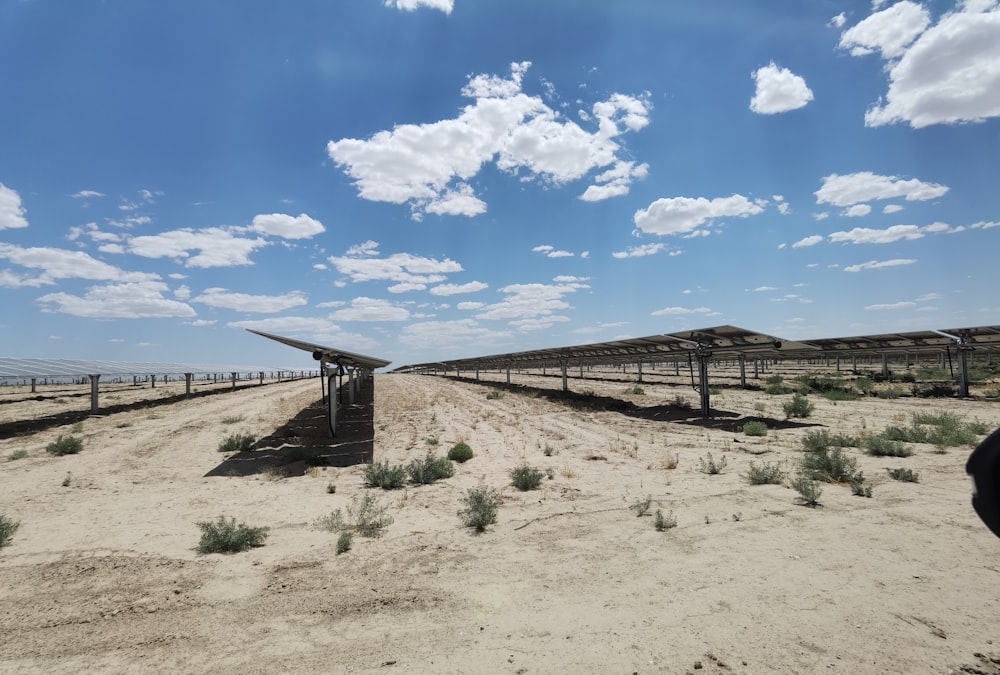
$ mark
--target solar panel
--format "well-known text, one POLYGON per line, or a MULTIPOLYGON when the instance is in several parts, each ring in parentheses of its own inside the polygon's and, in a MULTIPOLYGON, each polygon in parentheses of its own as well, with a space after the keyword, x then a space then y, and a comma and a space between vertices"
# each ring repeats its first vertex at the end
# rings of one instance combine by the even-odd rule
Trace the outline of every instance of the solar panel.
POLYGON ((250 332, 311 353, 315 359, 350 366, 360 366, 373 369, 388 366, 392 362, 359 354, 336 348, 325 346, 254 330, 246 329, 250 332))
POLYGON ((133 362, 98 360, 25 358, 0 358, 0 378, 35 378, 82 377, 91 375, 114 376, 128 376, 201 374, 223 372, 254 372, 261 369, 242 366, 216 365, 212 366, 157 362, 133 362))

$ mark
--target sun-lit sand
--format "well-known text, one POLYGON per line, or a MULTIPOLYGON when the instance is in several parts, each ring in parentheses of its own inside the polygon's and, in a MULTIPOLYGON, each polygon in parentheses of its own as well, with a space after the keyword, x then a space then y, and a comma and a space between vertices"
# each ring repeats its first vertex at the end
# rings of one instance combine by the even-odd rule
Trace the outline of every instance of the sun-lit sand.
MULTIPOLYGON (((970 507, 970 482, 963 469, 970 449, 915 445, 912 458, 878 458, 850 448, 873 488, 873 498, 855 497, 847 485, 824 485, 819 508, 800 507, 788 485, 751 486, 744 476, 751 461, 781 462, 793 471, 801 455, 800 438, 813 429, 859 436, 909 422, 914 411, 954 413, 1000 427, 1000 404, 994 401, 910 398, 832 402, 811 394, 817 411, 800 425, 779 424, 787 397, 723 386, 711 399, 714 409, 775 420, 766 438, 744 436, 722 417, 709 426, 666 420, 678 396, 697 406, 691 387, 650 374, 640 393, 627 393, 629 374, 612 380, 570 380, 570 388, 628 401, 648 410, 618 412, 569 406, 528 389, 489 399, 490 385, 411 375, 375 376, 374 458, 400 464, 466 440, 476 455, 444 482, 375 493, 395 520, 378 539, 355 537, 351 551, 336 556, 336 535, 315 527, 316 520, 365 493, 360 467, 316 467, 286 478, 276 469, 241 475, 212 475, 227 458, 216 447, 230 433, 271 436, 321 395, 318 379, 295 381, 87 419, 75 435, 85 443, 81 454, 56 458, 44 450, 69 425, 0 440, 0 513, 21 522, 10 546, 0 550, 0 672, 423 673, 892 673, 1000 672, 988 658, 1000 654, 1000 545, 970 507), (265 545, 235 555, 197 554, 198 523, 221 515, 271 529, 265 545), (466 490, 483 484, 503 490, 497 523, 477 536, 457 516, 466 490), (520 492, 510 485, 509 471, 522 461, 550 473, 538 491, 520 492), (651 515, 637 516, 631 506, 644 499, 677 519, 676 528, 658 533, 651 515), (698 461, 709 453, 729 464, 719 476, 701 473, 698 461), (898 483, 886 475, 891 466, 918 470, 920 483, 898 483), (6 461, 18 449, 28 456, 6 461)), ((54 402, 28 401, 0 404, 0 423, 39 416, 54 402)), ((515 376, 515 383, 558 388, 559 378, 515 376)))

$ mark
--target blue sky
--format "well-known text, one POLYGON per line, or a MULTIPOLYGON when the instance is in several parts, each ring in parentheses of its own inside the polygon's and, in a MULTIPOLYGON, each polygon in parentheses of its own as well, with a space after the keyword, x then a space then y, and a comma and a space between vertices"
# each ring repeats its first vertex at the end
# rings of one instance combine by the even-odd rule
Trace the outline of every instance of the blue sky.
POLYGON ((0 299, 0 355, 294 366, 302 356, 242 330, 251 327, 390 359, 394 365, 618 339, 728 323, 797 339, 1000 323, 1000 4, 995 0, 952 2, 794 0, 392 0, 308 1, 0 0, 0 299))

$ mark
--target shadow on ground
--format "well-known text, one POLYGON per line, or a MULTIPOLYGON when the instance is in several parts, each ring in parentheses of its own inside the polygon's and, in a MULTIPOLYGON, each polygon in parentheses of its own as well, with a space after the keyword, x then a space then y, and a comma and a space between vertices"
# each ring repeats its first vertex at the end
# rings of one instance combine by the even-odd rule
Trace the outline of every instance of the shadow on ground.
POLYGON ((374 449, 374 394, 372 381, 368 380, 356 395, 354 404, 348 404, 346 391, 338 415, 336 437, 329 437, 325 402, 320 399, 309 405, 266 437, 259 439, 251 450, 233 454, 207 473, 205 477, 230 476, 245 476, 275 471, 283 477, 303 476, 310 467, 319 466, 344 467, 373 462, 374 449))

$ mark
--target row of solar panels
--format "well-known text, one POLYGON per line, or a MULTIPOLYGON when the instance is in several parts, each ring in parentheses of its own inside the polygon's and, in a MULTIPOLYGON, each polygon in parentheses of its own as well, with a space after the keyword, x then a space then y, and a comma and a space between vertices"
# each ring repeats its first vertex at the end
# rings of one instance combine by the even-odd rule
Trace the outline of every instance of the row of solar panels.
POLYGON ((751 356, 759 358, 807 358, 831 354, 844 355, 878 352, 938 352, 955 347, 1000 351, 1000 326, 987 326, 800 341, 793 341, 737 327, 725 325, 716 327, 638 338, 558 348, 534 350, 403 366, 394 372, 425 372, 443 370, 467 370, 479 368, 538 367, 585 364, 608 364, 642 361, 648 362, 670 360, 691 355, 731 358, 751 356))

